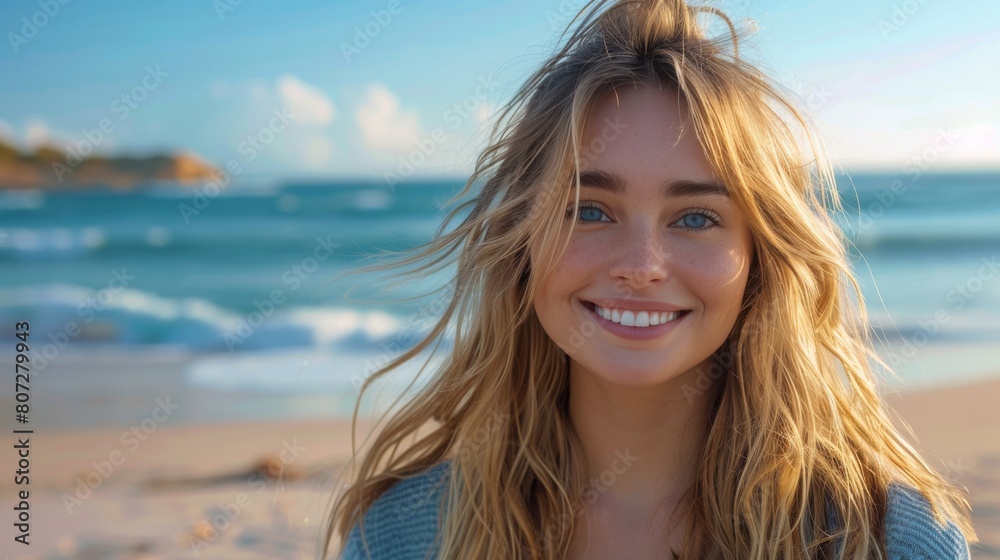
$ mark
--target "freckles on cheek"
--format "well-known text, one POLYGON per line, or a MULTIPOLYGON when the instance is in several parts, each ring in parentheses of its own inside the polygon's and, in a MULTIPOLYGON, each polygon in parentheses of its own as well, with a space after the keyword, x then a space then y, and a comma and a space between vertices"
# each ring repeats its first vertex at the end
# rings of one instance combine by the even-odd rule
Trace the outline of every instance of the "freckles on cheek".
POLYGON ((588 243, 574 239, 569 243, 558 264, 559 272, 574 273, 585 267, 599 265, 600 256, 606 254, 606 250, 599 247, 595 247, 593 243, 588 243))

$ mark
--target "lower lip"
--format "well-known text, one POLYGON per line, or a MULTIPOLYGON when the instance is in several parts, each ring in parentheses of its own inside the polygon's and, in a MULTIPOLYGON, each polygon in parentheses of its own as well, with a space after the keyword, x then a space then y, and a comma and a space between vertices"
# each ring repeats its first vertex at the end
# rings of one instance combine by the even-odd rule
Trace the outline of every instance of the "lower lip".
POLYGON ((686 318, 690 311, 686 311, 683 315, 669 322, 653 326, 641 327, 626 326, 609 320, 605 318, 589 308, 588 304, 581 302, 584 308, 590 315, 594 317, 599 324, 611 333, 623 338, 638 340, 649 340, 663 335, 673 330, 682 321, 686 318))

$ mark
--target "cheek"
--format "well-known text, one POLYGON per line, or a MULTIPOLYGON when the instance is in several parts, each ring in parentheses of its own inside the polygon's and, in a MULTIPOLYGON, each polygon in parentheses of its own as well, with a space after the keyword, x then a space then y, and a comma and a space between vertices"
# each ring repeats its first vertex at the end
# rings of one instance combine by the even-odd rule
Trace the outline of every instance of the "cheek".
POLYGON ((536 307, 550 309, 574 289, 571 281, 576 274, 574 270, 574 261, 567 253, 549 269, 539 284, 535 297, 536 307))
POLYGON ((607 264, 604 256, 610 254, 607 244, 589 240, 581 236, 577 236, 569 242, 552 275, 553 279, 558 278, 562 279, 561 285, 568 287, 574 279, 579 280, 586 274, 607 264))
POLYGON ((741 248, 720 246, 707 250, 703 247, 686 251, 677 255, 680 259, 675 264, 675 270, 683 270, 693 289, 701 293, 703 301, 720 303, 735 300, 735 305, 739 306, 745 288, 750 264, 749 254, 741 248))

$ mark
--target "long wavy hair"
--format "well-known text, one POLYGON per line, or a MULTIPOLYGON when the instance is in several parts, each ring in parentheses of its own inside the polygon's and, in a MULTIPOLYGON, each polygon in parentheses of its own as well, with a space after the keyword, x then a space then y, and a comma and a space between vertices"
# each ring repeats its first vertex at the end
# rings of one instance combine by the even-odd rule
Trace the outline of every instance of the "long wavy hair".
MULTIPOLYGON (((716 360, 726 366, 711 382, 711 413, 695 479, 684 495, 686 527, 681 558, 773 559, 830 558, 838 540, 844 558, 885 558, 883 527, 889 483, 897 480, 916 488, 931 502, 937 521, 953 520, 970 542, 977 542, 965 495, 927 464, 894 427, 878 389, 871 361, 891 371, 873 351, 864 301, 845 254, 846 239, 828 214, 841 208, 832 168, 804 110, 779 86, 738 55, 741 33, 721 11, 676 0, 590 1, 571 23, 567 42, 534 73, 500 111, 490 137, 458 199, 475 194, 452 210, 432 240, 392 263, 370 267, 371 272, 418 264, 406 277, 417 278, 448 265, 457 251, 457 267, 440 317, 424 338, 366 379, 360 392, 453 331, 453 346, 424 386, 385 421, 334 502, 322 552, 324 559, 335 531, 343 541, 371 505, 394 484, 449 459, 452 467, 441 534, 441 559, 563 559, 580 510, 585 477, 582 453, 568 416, 568 367, 565 355, 545 333, 531 305, 537 286, 559 260, 576 220, 565 219, 567 205, 578 200, 582 129, 596 104, 614 88, 641 84, 672 88, 687 102, 694 131, 717 177, 727 186, 752 231, 755 254, 739 318, 716 360), (720 37, 709 37, 706 27, 713 16, 726 25, 720 37), (833 507, 840 524, 827 526, 826 507, 833 507), (528 258, 532 242, 543 248, 537 263, 528 258), (447 226, 466 210, 467 214, 451 232, 447 226)), ((351 436, 356 458, 356 411, 351 436)))

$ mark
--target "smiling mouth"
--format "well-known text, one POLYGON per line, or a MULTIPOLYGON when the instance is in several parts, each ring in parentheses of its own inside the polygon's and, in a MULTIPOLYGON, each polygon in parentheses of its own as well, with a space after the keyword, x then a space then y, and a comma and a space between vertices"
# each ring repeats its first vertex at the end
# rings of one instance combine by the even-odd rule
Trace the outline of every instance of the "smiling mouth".
POLYGON ((638 312, 629 310, 624 311, 615 321, 617 313, 613 313, 611 319, 609 319, 597 311, 597 307, 594 303, 580 300, 592 313, 612 322, 623 326, 635 328, 644 328, 672 322, 684 317, 691 311, 689 310, 682 310, 678 312, 655 312, 651 313, 643 311, 638 312))

